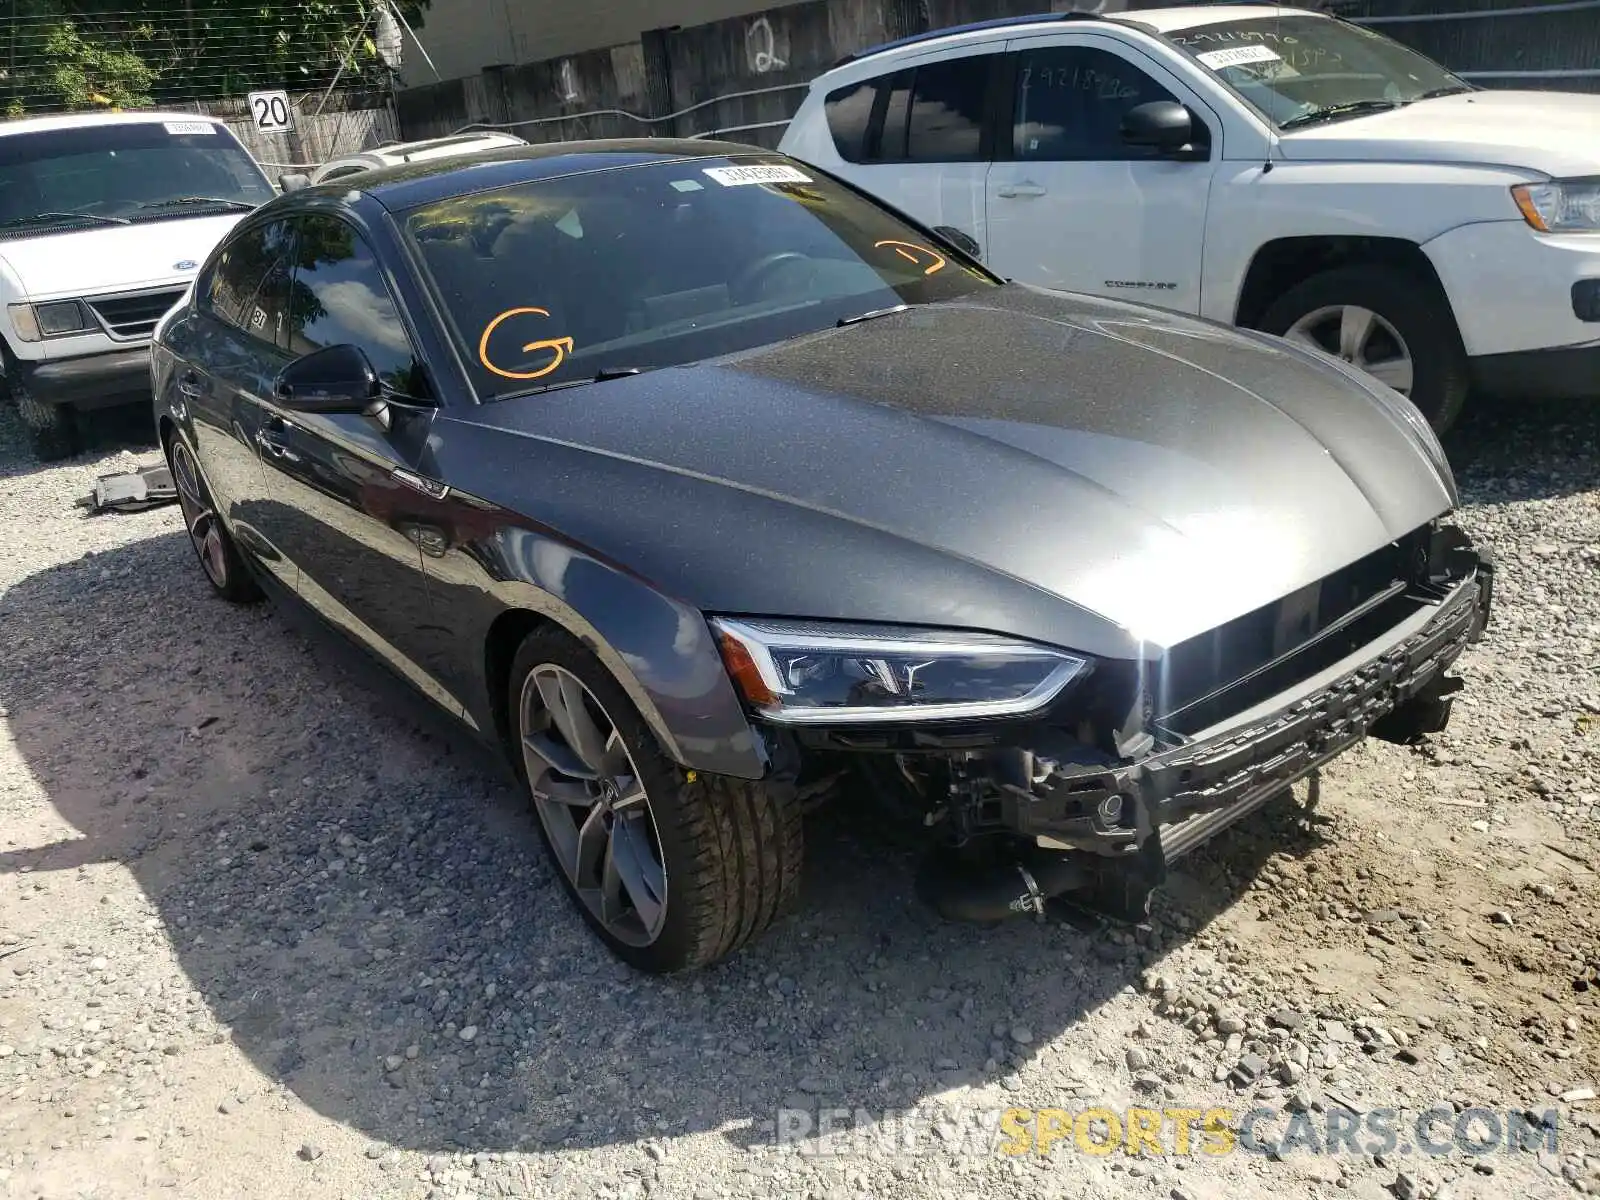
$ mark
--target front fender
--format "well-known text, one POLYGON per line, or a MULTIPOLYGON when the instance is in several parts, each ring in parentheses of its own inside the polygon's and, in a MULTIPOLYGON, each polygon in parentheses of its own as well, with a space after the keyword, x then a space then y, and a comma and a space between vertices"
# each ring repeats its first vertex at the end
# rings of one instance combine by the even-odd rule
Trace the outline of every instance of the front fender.
POLYGON ((750 779, 762 778, 769 767, 764 745, 747 717, 729 679, 704 616, 697 609, 665 595, 621 567, 586 552, 527 519, 453 491, 439 501, 433 535, 420 541, 435 609, 442 619, 432 672, 460 697, 472 722, 483 732, 496 728, 498 678, 490 667, 489 653, 502 623, 522 612, 561 627, 586 644, 624 688, 670 757, 689 768, 750 779))

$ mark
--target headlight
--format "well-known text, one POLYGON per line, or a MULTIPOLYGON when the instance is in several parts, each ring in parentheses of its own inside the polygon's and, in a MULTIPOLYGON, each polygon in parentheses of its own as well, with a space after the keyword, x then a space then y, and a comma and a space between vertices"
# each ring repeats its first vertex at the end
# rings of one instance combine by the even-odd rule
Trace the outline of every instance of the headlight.
POLYGON ((14 304, 8 306, 14 330, 20 340, 27 342, 86 331, 94 327, 82 304, 74 299, 36 305, 14 304))
POLYGON ((1542 232, 1600 232, 1600 179, 1587 178, 1517 186, 1511 189, 1518 207, 1529 225, 1542 232))
POLYGON ((991 635, 877 626, 852 626, 796 621, 715 618, 711 621, 728 672, 747 703, 771 721, 795 724, 879 722, 1019 716, 1040 711, 1089 668, 1089 660, 1049 648, 991 635))

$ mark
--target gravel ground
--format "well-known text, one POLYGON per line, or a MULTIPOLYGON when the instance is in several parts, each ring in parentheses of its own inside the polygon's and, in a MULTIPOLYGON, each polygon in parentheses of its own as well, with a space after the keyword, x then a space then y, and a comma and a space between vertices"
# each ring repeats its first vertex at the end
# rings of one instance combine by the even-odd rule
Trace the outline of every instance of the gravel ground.
POLYGON ((1502 564, 1491 635, 1464 660, 1469 685, 1449 733, 1417 749, 1364 745, 1326 772, 1314 810, 1298 796, 1262 812, 1195 856, 1162 896, 1150 927, 1125 933, 1060 919, 981 930, 939 924, 912 899, 911 863, 835 815, 814 827, 803 910, 735 961, 683 981, 637 978, 608 958, 565 904, 512 787, 439 720, 297 634, 270 610, 237 610, 208 597, 174 509, 89 517, 71 506, 95 478, 149 452, 137 412, 86 457, 44 470, 24 457, 10 413, 0 416, 0 1193, 17 1196, 398 1198, 491 1196, 1096 1197, 1538 1197, 1600 1192, 1600 898, 1600 410, 1525 409, 1473 415, 1450 446, 1469 502, 1464 518, 1502 564), (1413 1155, 1405 1138, 1386 1152, 1253 1152, 1125 1155, 1001 1153, 958 1121, 1004 1108, 1274 1108, 1261 1140, 1352 1110, 1435 1106, 1558 1115, 1556 1149, 1413 1155), (825 1156, 776 1143, 820 1109, 934 1107, 952 1114, 941 1132, 902 1124, 900 1150, 872 1139, 825 1156))

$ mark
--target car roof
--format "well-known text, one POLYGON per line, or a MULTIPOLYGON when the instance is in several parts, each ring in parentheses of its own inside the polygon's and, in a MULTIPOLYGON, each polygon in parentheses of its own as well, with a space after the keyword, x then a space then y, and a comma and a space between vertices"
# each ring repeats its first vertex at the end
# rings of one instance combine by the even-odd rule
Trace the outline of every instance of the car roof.
POLYGON ((751 145, 698 139, 637 138, 548 143, 517 146, 377 168, 361 175, 332 181, 290 194, 296 196, 340 194, 354 190, 369 195, 391 211, 407 209, 444 199, 558 176, 687 159, 753 155, 776 156, 778 152, 751 145))
POLYGON ((884 55, 892 55, 902 51, 918 52, 931 48, 932 43, 948 40, 957 46, 963 42, 985 40, 985 36, 997 32, 1043 32, 1065 23, 1114 24, 1132 27, 1159 34, 1230 21, 1277 15, 1325 15, 1311 10, 1267 4, 1245 5, 1198 5, 1134 10, 1125 13, 1103 14, 1084 12, 1044 13, 998 18, 931 30, 867 48, 841 58, 833 67, 840 68, 884 55))
POLYGON ((526 144, 524 140, 507 131, 474 131, 418 141, 385 143, 363 152, 361 156, 402 163, 419 154, 430 154, 456 149, 466 150, 474 146, 512 146, 526 144))
POLYGON ((175 122, 195 123, 201 122, 213 125, 226 125, 223 121, 204 114, 156 111, 106 112, 72 113, 0 121, 0 137, 23 134, 110 125, 126 125, 175 122))

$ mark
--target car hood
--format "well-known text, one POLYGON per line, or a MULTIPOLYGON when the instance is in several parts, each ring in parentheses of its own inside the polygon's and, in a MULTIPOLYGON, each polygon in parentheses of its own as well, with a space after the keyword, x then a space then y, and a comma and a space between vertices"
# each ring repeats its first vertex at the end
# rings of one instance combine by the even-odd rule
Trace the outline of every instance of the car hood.
POLYGON ((1284 157, 1291 159, 1357 161, 1390 160, 1438 163, 1466 163, 1524 168, 1558 177, 1600 174, 1600 94, 1490 90, 1420 101, 1398 109, 1349 118, 1284 134, 1279 142, 1284 157))
POLYGON ((472 433, 441 435, 444 478, 557 529, 702 609, 817 618, 927 622, 1004 630, 1098 653, 1172 644, 1281 597, 1375 550, 1453 507, 1455 485, 1395 395, 1370 389, 1329 360, 1268 338, 1140 306, 1012 285, 699 365, 482 406, 470 419, 472 433), (505 443, 507 433, 545 444, 505 443))
POLYGON ((187 282, 222 238, 244 214, 230 213, 216 216, 190 217, 118 226, 77 228, 33 236, 0 238, 0 258, 23 295, 30 299, 65 298, 187 282))

